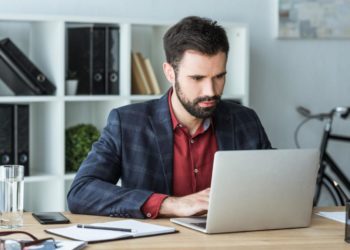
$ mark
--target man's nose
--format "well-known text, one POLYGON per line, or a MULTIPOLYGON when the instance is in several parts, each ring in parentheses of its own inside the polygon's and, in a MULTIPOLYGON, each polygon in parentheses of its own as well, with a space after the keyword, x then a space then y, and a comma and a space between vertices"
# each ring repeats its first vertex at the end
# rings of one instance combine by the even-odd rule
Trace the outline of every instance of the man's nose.
POLYGON ((205 81, 203 92, 203 95, 208 96, 212 96, 216 95, 215 91, 215 87, 213 79, 209 79, 205 81))

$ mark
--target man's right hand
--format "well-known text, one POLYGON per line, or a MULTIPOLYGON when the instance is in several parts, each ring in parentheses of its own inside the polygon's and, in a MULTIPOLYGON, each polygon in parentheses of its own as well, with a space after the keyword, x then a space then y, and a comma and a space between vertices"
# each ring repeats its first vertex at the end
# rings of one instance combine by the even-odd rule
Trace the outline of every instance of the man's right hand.
POLYGON ((201 215, 207 213, 209 201, 210 188, 201 191, 193 194, 181 197, 173 197, 171 196, 165 199, 162 204, 159 211, 159 216, 168 217, 184 217, 196 215, 201 215))

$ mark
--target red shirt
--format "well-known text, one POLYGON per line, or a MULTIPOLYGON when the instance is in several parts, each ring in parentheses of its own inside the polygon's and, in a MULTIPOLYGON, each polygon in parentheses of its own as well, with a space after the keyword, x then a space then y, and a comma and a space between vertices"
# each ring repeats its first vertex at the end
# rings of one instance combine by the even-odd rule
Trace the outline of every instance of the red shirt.
MULTIPOLYGON (((172 108, 171 101, 171 97, 172 91, 169 91, 168 101, 170 110, 174 135, 173 162, 173 196, 183 196, 198 192, 207 188, 210 187, 214 155, 218 148, 214 129, 212 121, 210 118, 205 119, 194 135, 191 136, 187 128, 177 121, 172 108)), ((155 218, 158 216, 160 207, 164 199, 168 197, 167 195, 163 194, 153 193, 142 207, 142 211, 148 218, 155 218)))

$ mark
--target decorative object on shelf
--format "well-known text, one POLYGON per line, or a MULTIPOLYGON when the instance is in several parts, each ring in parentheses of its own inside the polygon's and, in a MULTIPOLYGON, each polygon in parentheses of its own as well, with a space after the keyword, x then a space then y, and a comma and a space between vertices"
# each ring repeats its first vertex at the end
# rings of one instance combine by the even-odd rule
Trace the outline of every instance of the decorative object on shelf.
POLYGON ((76 95, 77 91, 78 83, 79 82, 77 78, 77 73, 74 71, 68 71, 66 83, 66 95, 76 95))
POLYGON ((77 90, 77 94, 82 95, 103 95, 110 94, 115 95, 119 94, 119 27, 115 25, 87 24, 77 24, 73 23, 68 26, 67 32, 68 40, 67 52, 68 60, 68 70, 76 72, 79 82, 77 90))
POLYGON ((98 130, 94 125, 88 124, 80 124, 66 129, 65 137, 66 141, 65 149, 66 165, 66 172, 76 172, 82 162, 86 157, 91 148, 92 144, 99 138, 100 134, 98 130))
POLYGON ((278 38, 304 38, 308 39, 327 38, 350 38, 350 21, 349 17, 350 13, 350 2, 347 0, 325 0, 321 1, 309 0, 278 0, 278 38))
POLYGON ((0 104, 0 165, 5 165, 18 164, 24 166, 24 175, 29 177, 29 105, 5 104, 0 104))
POLYGON ((0 41, 0 77, 9 88, 13 91, 15 95, 50 95, 55 93, 56 87, 48 79, 27 57, 8 37, 0 41))

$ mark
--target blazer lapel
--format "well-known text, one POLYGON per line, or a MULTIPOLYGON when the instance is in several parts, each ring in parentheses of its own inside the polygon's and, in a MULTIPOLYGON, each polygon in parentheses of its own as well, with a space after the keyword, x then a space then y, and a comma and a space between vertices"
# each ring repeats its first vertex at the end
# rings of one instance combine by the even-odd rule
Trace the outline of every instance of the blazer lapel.
POLYGON ((166 182, 167 190, 167 194, 172 194, 172 188, 173 166, 173 133, 171 120, 169 108, 168 103, 168 91, 161 99, 155 102, 156 107, 155 108, 156 111, 149 117, 150 123, 154 132, 157 142, 161 160, 162 160, 162 165, 164 177, 166 182))
POLYGON ((214 125, 216 133, 217 141, 219 150, 232 150, 236 149, 234 134, 234 122, 232 116, 230 116, 226 115, 226 112, 224 103, 222 101, 218 104, 217 108, 214 113, 214 125))

